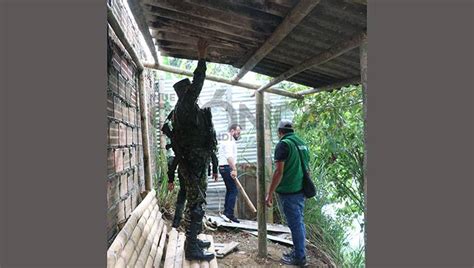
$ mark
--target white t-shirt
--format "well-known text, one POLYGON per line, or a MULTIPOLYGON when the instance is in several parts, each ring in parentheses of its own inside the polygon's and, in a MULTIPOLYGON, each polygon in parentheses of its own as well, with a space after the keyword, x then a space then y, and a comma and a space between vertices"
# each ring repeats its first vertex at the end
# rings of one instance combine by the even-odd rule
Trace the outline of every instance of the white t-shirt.
POLYGON ((237 162, 237 146, 234 137, 229 134, 225 136, 228 138, 225 138, 219 142, 219 151, 218 149, 219 158, 218 156, 219 165, 227 165, 229 164, 227 160, 230 156, 231 157, 233 158, 235 165, 237 162))

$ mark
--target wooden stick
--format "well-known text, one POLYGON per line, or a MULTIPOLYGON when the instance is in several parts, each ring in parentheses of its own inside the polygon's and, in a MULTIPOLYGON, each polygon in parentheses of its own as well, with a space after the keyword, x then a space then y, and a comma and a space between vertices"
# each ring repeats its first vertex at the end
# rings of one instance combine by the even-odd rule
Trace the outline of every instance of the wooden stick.
POLYGON ((149 135, 148 122, 149 124, 148 117, 148 107, 145 89, 144 86, 144 74, 142 69, 139 74, 138 93, 139 91, 140 115, 141 127, 143 151, 143 158, 145 181, 145 190, 149 192, 152 188, 152 179, 150 154, 151 150, 150 149, 149 135))
MULTIPOLYGON (((206 75, 206 80, 218 82, 241 87, 248 89, 255 90, 261 86, 253 84, 244 82, 233 82, 229 79, 219 77, 210 75, 206 75)), ((193 72, 191 71, 179 69, 174 67, 165 65, 161 65, 157 66, 152 63, 146 63, 143 65, 147 68, 150 68, 167 72, 193 77, 193 72)), ((298 99, 302 99, 303 96, 294 93, 279 89, 269 88, 265 91, 275 94, 289 97, 298 99)))
POLYGON ((269 53, 295 28, 313 9, 321 0, 302 0, 298 2, 298 3, 285 18, 281 24, 274 30, 272 34, 265 42, 248 60, 243 66, 240 70, 238 74, 234 77, 232 81, 236 82, 240 80, 248 71, 252 70, 255 66, 259 62, 269 53))
POLYGON ((258 212, 257 211, 255 207, 250 199, 247 194, 240 182, 237 178, 233 180, 237 183, 236 184, 244 198, 245 201, 248 206, 252 211, 254 213, 258 212))
POLYGON ((297 74, 301 72, 314 66, 320 65, 331 60, 332 59, 338 57, 346 52, 359 46, 367 34, 364 32, 356 35, 347 40, 337 44, 317 55, 313 57, 307 59, 303 61, 298 65, 285 72, 277 77, 274 78, 264 86, 260 87, 257 91, 261 92, 266 90, 272 86, 297 74))

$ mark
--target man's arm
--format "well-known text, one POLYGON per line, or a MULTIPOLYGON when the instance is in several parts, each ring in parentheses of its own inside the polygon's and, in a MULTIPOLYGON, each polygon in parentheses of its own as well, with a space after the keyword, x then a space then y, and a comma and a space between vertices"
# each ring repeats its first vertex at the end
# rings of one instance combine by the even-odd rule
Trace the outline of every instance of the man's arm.
POLYGON ((191 86, 189 93, 189 99, 191 102, 195 102, 200 94, 200 93, 202 89, 205 78, 206 67, 205 58, 207 54, 207 51, 208 45, 207 41, 200 39, 197 44, 198 48, 198 64, 194 72, 193 80, 191 86))
POLYGON ((178 158, 176 157, 174 157, 172 162, 170 166, 169 165, 168 174, 168 190, 171 191, 174 189, 174 181, 175 171, 178 164, 178 158))
POLYGON ((278 161, 274 164, 276 164, 276 168, 272 178, 272 180, 271 184, 269 188, 269 191, 266 197, 266 202, 267 206, 271 206, 272 204, 273 198, 273 194, 281 181, 283 173, 284 167, 284 161, 278 161))
POLYGON ((218 179, 218 160, 215 153, 214 152, 211 154, 212 166, 212 176, 216 182, 218 179))

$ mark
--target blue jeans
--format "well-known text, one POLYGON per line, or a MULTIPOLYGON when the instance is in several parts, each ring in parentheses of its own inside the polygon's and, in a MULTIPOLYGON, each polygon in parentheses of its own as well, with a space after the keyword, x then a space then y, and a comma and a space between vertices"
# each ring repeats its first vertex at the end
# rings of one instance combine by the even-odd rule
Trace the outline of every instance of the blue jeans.
POLYGON ((234 216, 234 209, 238 192, 238 190, 236 184, 234 180, 231 176, 231 170, 230 166, 226 165, 219 167, 219 171, 224 181, 226 187, 226 191, 224 207, 224 215, 229 216, 234 216))
POLYGON ((278 194, 280 202, 280 207, 283 211, 289 228, 290 228, 293 242, 294 245, 295 257, 298 261, 305 257, 305 238, 306 234, 304 220, 304 203, 305 199, 303 193, 298 193, 296 194, 278 194))

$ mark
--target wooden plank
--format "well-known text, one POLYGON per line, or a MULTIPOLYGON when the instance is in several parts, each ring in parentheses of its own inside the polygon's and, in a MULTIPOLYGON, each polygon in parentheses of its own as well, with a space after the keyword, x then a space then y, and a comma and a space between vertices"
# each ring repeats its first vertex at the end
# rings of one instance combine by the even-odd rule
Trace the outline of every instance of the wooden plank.
POLYGON ((165 19, 187 23, 200 27, 208 29, 214 30, 221 33, 226 34, 247 38, 258 41, 263 42, 266 35, 266 33, 250 31, 245 28, 242 28, 231 25, 220 23, 222 22, 214 22, 207 19, 200 18, 192 15, 193 14, 185 14, 149 5, 144 7, 149 17, 152 18, 157 16, 165 19))
POLYGON ((186 238, 184 233, 180 232, 182 233, 179 233, 176 251, 176 254, 174 262, 174 267, 182 267, 183 263, 184 253, 184 243, 186 238))
POLYGON ((221 244, 221 246, 219 248, 215 249, 216 255, 217 257, 222 258, 229 253, 235 249, 239 244, 238 242, 231 241, 233 242, 229 243, 221 244))
POLYGON ((320 65, 331 60, 360 45, 362 41, 366 36, 366 32, 362 32, 348 39, 333 46, 319 54, 313 57, 307 59, 303 61, 298 65, 285 72, 277 77, 274 78, 264 86, 260 87, 257 91, 260 92, 264 91, 270 87, 299 73, 305 70, 315 66, 320 65))
POLYGON ((255 66, 259 62, 269 53, 302 21, 313 9, 321 0, 302 0, 298 2, 298 3, 285 18, 281 24, 274 30, 272 34, 247 61, 240 70, 238 74, 234 77, 233 81, 237 81, 241 79, 248 71, 252 70, 255 66))
MULTIPOLYGON (((214 216, 206 216, 206 219, 217 226, 218 227, 229 227, 245 229, 252 230, 258 230, 258 226, 257 222, 253 221, 245 220, 240 220, 240 223, 234 223, 236 222, 228 223, 230 222, 225 222, 222 218, 214 216)), ((291 233, 290 229, 286 226, 279 224, 271 224, 267 223, 266 225, 266 229, 271 232, 284 233, 291 233)))
MULTIPOLYGON (((211 242, 211 247, 210 245, 209 251, 213 253, 215 252, 215 246, 214 241, 212 235, 207 235, 207 240, 211 242)), ((212 268, 217 268, 218 266, 217 262, 217 258, 216 257, 209 262, 209 267, 212 268)))
POLYGON ((164 225, 160 240, 159 247, 158 245, 157 251, 156 258, 155 256, 153 267, 157 267, 156 268, 160 267, 161 260, 163 255, 164 248, 167 238, 167 227, 168 226, 164 225))
POLYGON ((222 11, 224 10, 217 11, 209 7, 203 6, 199 6, 182 1, 168 0, 143 0, 142 3, 178 12, 185 14, 192 14, 194 16, 212 21, 221 23, 246 29, 251 29, 255 31, 268 33, 272 32, 274 26, 267 23, 256 22, 254 18, 245 17, 235 13, 228 11, 222 11))
POLYGON ((165 258, 164 267, 169 268, 167 267, 171 268, 174 267, 174 262, 176 254, 176 250, 178 239, 178 232, 173 227, 169 233, 168 243, 165 258))
MULTIPOLYGON (((288 245, 293 246, 293 242, 291 240, 283 238, 273 235, 266 234, 268 235, 266 235, 267 239, 268 239, 272 241, 283 243, 288 245)), ((252 231, 245 231, 247 232, 258 237, 258 232, 252 231)))

